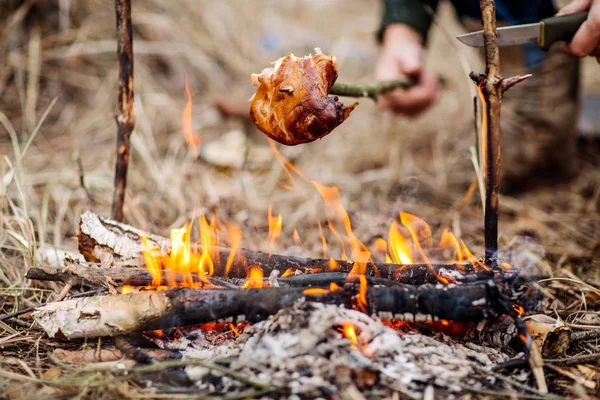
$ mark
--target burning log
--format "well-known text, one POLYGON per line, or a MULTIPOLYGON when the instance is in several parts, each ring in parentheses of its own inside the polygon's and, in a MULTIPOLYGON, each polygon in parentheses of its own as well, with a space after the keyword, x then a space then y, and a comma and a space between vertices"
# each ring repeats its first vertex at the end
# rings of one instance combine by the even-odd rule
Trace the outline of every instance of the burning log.
POLYGON ((420 321, 442 320, 463 321, 479 321, 497 317, 507 312, 501 300, 502 295, 499 288, 490 281, 458 285, 433 285, 386 287, 349 286, 332 291, 320 289, 274 288, 236 290, 213 290, 175 289, 93 297, 47 304, 34 312, 34 317, 50 337, 78 338, 122 335, 127 333, 212 322, 259 322, 300 300, 355 307, 365 307, 366 311, 385 319, 420 321))
MULTIPOLYGON (((164 254, 169 254, 171 250, 171 242, 167 238, 147 233, 131 226, 100 216, 88 210, 81 217, 78 238, 80 251, 88 261, 125 268, 140 268, 146 265, 143 255, 142 237, 146 237, 150 243, 164 254)), ((282 274, 291 268, 297 273, 308 273, 330 271, 332 267, 332 260, 267 254, 244 249, 238 249, 231 260, 230 268, 227 277, 246 278, 248 266, 257 266, 263 269, 264 274, 268 275, 273 271, 278 271, 282 274)), ((421 284, 439 282, 434 272, 459 281, 462 275, 475 273, 474 267, 469 264, 441 264, 437 265, 417 264, 405 265, 369 262, 366 266, 366 274, 400 282, 407 284, 421 284)), ((216 276, 224 276, 231 253, 231 249, 215 248, 216 255, 212 260, 216 276)), ((349 272, 355 265, 353 261, 334 260, 336 271, 349 272)))

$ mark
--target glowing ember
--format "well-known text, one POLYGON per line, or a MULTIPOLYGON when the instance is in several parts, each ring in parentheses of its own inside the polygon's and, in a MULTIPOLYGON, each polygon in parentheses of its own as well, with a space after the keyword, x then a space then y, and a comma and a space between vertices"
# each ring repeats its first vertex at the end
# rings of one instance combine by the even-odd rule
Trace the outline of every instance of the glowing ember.
POLYGON ((305 289, 303 292, 304 295, 323 295, 328 294, 331 292, 329 290, 322 288, 307 288, 309 289, 305 289))
POLYGON ((124 294, 132 293, 134 290, 134 288, 130 285, 123 285, 121 288, 121 293, 124 294))
POLYGON ((247 278, 242 287, 243 288, 263 288, 263 270, 257 266, 253 266, 249 269, 247 278))
POLYGON ((283 278, 295 275, 295 270, 293 268, 289 268, 280 276, 283 278))
POLYGON ((356 332, 354 327, 355 326, 350 323, 345 323, 347 324, 343 324, 343 331, 344 337, 345 337, 351 340, 353 346, 356 346, 358 343, 356 332))
POLYGON ((195 156, 197 156, 197 147, 200 145, 201 141, 200 137, 193 131, 192 124, 192 98, 188 83, 187 74, 186 75, 186 84, 185 86, 187 98, 187 103, 182 114, 183 128, 184 135, 187 143, 192 150, 195 156))

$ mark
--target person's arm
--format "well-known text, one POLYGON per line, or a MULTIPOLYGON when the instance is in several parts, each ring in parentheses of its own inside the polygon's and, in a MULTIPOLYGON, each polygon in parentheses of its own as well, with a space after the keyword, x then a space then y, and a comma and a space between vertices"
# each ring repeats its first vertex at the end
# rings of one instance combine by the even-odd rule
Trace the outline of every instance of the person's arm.
POLYGON ((600 0, 574 0, 559 11, 558 15, 569 14, 589 10, 588 19, 584 22, 575 35, 571 42, 562 46, 562 50, 577 57, 595 56, 600 64, 600 0))
POLYGON ((376 69, 376 76, 378 80, 383 81, 393 80, 403 76, 418 77, 418 84, 408 89, 398 89, 380 96, 378 103, 382 108, 391 110, 396 113, 412 116, 419 114, 435 101, 439 92, 439 83, 435 74, 424 66, 423 62, 424 54, 424 43, 433 18, 432 14, 437 6, 438 0, 384 0, 384 14, 382 20, 382 25, 378 35, 381 43, 381 50, 376 69))

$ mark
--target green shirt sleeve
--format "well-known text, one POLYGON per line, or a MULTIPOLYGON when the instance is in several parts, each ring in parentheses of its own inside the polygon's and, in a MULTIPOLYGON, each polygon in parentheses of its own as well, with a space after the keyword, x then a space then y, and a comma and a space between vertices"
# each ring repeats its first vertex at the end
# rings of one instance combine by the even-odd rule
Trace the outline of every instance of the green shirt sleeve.
POLYGON ((382 42, 383 34, 388 25, 396 23, 402 23, 411 27, 421 34, 426 42, 428 32, 432 22, 434 14, 440 0, 384 0, 384 8, 381 26, 377 34, 378 41, 382 42))

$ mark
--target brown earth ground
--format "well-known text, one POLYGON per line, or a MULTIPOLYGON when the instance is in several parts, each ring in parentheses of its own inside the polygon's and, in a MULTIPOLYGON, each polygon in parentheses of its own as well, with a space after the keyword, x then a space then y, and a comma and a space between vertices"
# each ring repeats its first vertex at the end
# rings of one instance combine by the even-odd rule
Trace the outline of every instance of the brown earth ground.
MULTIPOLYGON (((289 51, 302 56, 319 47, 338 58, 341 82, 371 82, 378 51, 374 38, 380 12, 377 1, 182 1, 133 1, 135 68, 136 128, 133 139, 125 217, 128 223, 165 236, 202 212, 216 214, 222 222, 233 222, 243 228, 243 247, 280 253, 300 252, 314 257, 323 253, 316 220, 325 216, 325 207, 314 186, 300 182, 292 191, 283 188, 286 177, 264 138, 246 119, 224 116, 216 105, 224 103, 244 110, 253 91, 249 77, 289 51), (198 159, 187 146, 182 130, 186 72, 193 97, 193 127, 202 142, 198 159), (268 245, 267 209, 270 203, 283 220, 283 233, 275 245, 268 245), (224 154, 231 156, 237 166, 222 166, 224 154), (293 244, 293 229, 297 229, 303 248, 293 244)), ((0 243, 0 315, 42 303, 56 294, 62 287, 24 279, 28 267, 59 249, 75 250, 78 216, 87 209, 109 216, 112 197, 116 126, 115 121, 118 67, 115 52, 114 10, 112 2, 59 0, 47 2, 9 1, 0 6, 0 49, 4 61, 0 66, 0 243)), ((476 255, 482 255, 482 209, 478 194, 463 200, 475 174, 467 148, 473 141, 473 86, 467 72, 484 70, 475 50, 460 45, 453 37, 461 32, 450 7, 444 4, 433 29, 427 63, 445 79, 444 90, 436 105, 417 119, 396 118, 381 111, 369 100, 362 100, 350 119, 324 139, 307 145, 279 149, 311 179, 339 187, 356 235, 369 246, 379 237, 386 237, 389 225, 401 210, 413 213, 430 223, 435 239, 447 226, 461 236, 476 255)), ((597 150, 587 144, 582 159, 584 166, 575 181, 538 189, 516 197, 500 196, 500 247, 523 249, 522 268, 536 267, 546 275, 579 278, 597 287, 600 282, 600 175, 597 150)), ((58 343, 49 341, 37 331, 24 331, 17 325, 0 322, 0 368, 0 398, 85 397, 90 382, 82 380, 60 388, 33 383, 25 388, 22 384, 45 376, 51 364, 45 353, 58 343)), ((598 291, 577 283, 560 287, 578 299, 565 321, 597 329, 598 291)), ((583 92, 600 91, 598 67, 593 60, 584 60, 583 92)), ((549 370, 555 387, 568 392, 579 383, 549 370)), ((121 384, 111 389, 112 397, 141 395, 142 389, 121 384)), ((597 361, 587 364, 586 377, 597 382, 597 361)), ((594 342, 588 349, 574 349, 571 355, 599 352, 594 342)), ((341 254, 335 238, 329 238, 329 254, 341 254)))

